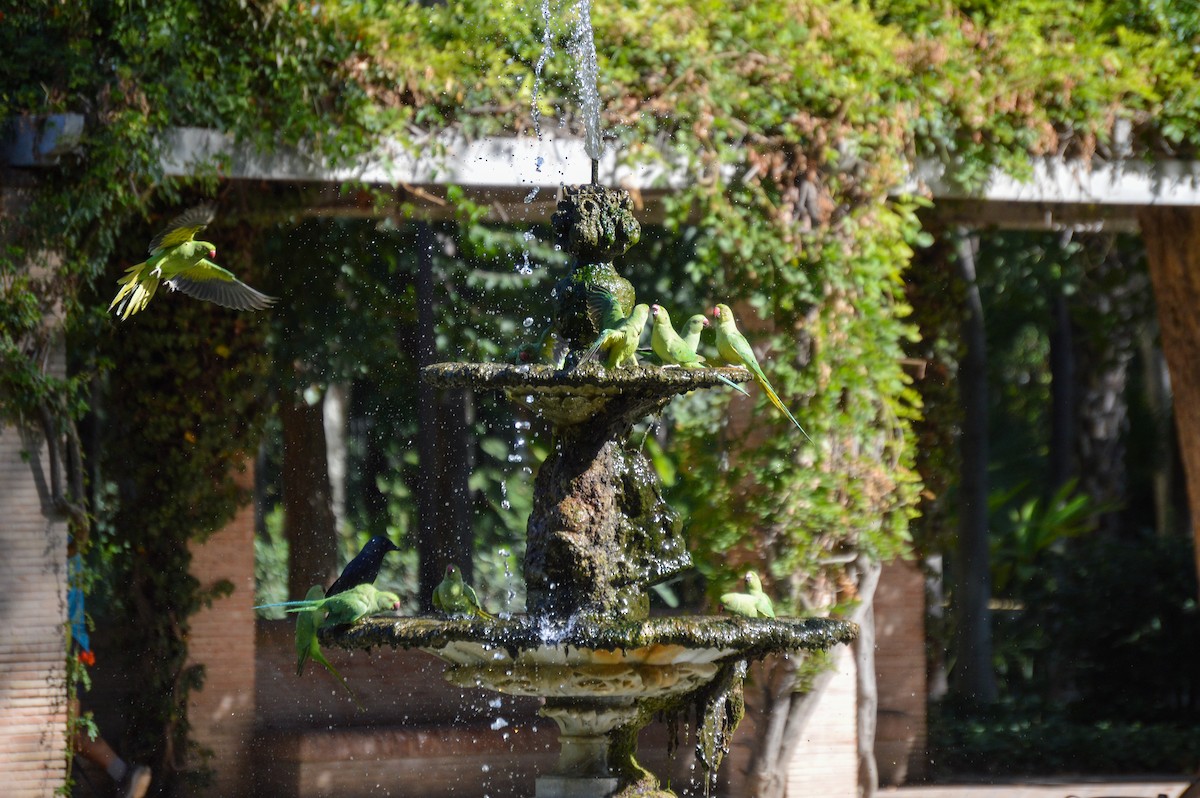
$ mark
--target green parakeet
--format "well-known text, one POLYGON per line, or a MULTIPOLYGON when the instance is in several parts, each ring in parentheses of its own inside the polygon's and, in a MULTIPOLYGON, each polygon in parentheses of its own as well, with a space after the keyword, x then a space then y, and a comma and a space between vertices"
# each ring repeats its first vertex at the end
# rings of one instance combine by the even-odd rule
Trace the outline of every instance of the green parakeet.
POLYGON ((367 616, 400 608, 400 597, 394 593, 377 589, 373 584, 365 583, 336 594, 322 598, 312 598, 310 589, 310 597, 303 600, 284 602, 259 606, 254 609, 278 606, 287 607, 286 612, 297 613, 312 610, 322 611, 327 614, 317 628, 329 626, 353 623, 367 616))
POLYGON ((464 582, 461 572, 455 565, 447 565, 444 579, 436 586, 432 598, 433 607, 443 613, 455 615, 471 615, 491 620, 495 617, 483 609, 473 588, 464 582))
POLYGON ((685 367, 700 367, 706 359, 697 353, 695 347, 690 347, 674 330, 667 310, 656 303, 651 308, 652 324, 651 347, 664 365, 677 365, 685 367))
POLYGON ((748 571, 744 578, 747 589, 746 593, 732 592, 721 594, 720 599, 723 606, 731 613, 752 618, 757 617, 775 618, 773 606, 771 599, 763 590, 761 582, 756 572, 748 571))
MULTIPOLYGON (((686 368, 702 368, 705 358, 697 353, 694 345, 689 345, 688 341, 677 334, 673 328, 666 308, 656 304, 650 308, 653 319, 651 342, 653 351, 664 365, 676 365, 686 368)), ((695 324, 700 329, 709 322, 705 316, 698 314, 689 319, 689 328, 695 324), (703 323, 698 323, 695 319, 700 319, 703 323)), ((743 394, 747 393, 741 386, 717 374, 719 380, 743 394)), ((695 341, 699 340, 698 330, 695 334, 695 341)))
POLYGON ((730 308, 723 304, 717 304, 713 312, 717 320, 716 341, 719 356, 724 362, 743 366, 751 372, 756 383, 763 389, 774 406, 783 413, 811 443, 811 438, 781 401, 764 374, 750 345, 737 328, 730 308))
POLYGON ((588 294, 589 311, 597 328, 601 330, 597 339, 579 360, 579 365, 587 362, 602 352, 605 356, 605 367, 611 371, 627 363, 637 365, 637 348, 649 316, 649 305, 637 304, 628 317, 622 315, 618 301, 610 292, 595 289, 588 294))
MULTIPOLYGON (((335 667, 326 659, 321 650, 317 636, 317 631, 321 624, 321 609, 308 609, 297 613, 295 644, 297 656, 297 677, 302 675, 304 666, 310 658, 325 667, 335 678, 353 699, 360 709, 364 709, 355 694, 335 667)), ((325 591, 320 585, 313 585, 306 595, 306 601, 315 601, 324 597, 325 591)))
POLYGON ((559 348, 559 337, 550 324, 545 327, 536 341, 523 344, 510 351, 506 356, 506 360, 517 365, 532 365, 536 364, 549 365, 560 368, 566 353, 565 347, 559 348))
POLYGON ((210 260, 216 256, 215 245, 209 242, 195 240, 195 236, 214 219, 214 206, 204 205, 189 210, 177 217, 149 243, 149 259, 127 269, 125 274, 118 282, 121 287, 108 310, 116 309, 123 320, 146 307, 161 282, 192 297, 239 310, 261 310, 273 304, 277 299, 261 293, 235 278, 233 274, 210 260))
POLYGON ((682 336, 684 343, 693 351, 698 352, 702 332, 710 323, 707 317, 703 314, 695 314, 688 319, 684 326, 682 336))

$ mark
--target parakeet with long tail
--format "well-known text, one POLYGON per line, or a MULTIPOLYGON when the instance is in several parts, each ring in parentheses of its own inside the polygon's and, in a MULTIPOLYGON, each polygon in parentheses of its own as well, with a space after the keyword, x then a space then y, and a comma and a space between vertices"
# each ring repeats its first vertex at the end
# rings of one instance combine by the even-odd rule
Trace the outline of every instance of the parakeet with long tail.
POLYGON ((378 590, 373 584, 364 583, 339 593, 321 598, 312 598, 255 606, 255 610, 270 607, 285 607, 287 613, 296 613, 311 610, 327 612, 326 618, 318 625, 321 627, 353 623, 367 616, 400 608, 400 599, 397 594, 387 591, 378 590))
MULTIPOLYGON (((704 366, 705 358, 696 352, 695 346, 689 346, 688 342, 677 334, 672 325, 667 310, 661 306, 656 304, 650 307, 653 319, 651 341, 652 349, 664 365, 675 365, 686 368, 700 368, 704 366)), ((741 386, 718 374, 718 379, 743 394, 747 393, 741 386)), ((700 318, 707 324, 707 318, 700 315, 688 320, 689 327, 693 325, 695 319, 700 318)), ((697 342, 700 334, 696 332, 697 342)))
POLYGON ((720 600, 723 606, 731 613, 751 618, 758 617, 775 617, 772 601, 762 588, 761 580, 755 571, 748 571, 744 578, 747 590, 743 593, 735 592, 729 592, 721 595, 720 600))
POLYGON ((384 557, 387 553, 401 550, 389 539, 383 535, 372 537, 346 566, 324 595, 330 597, 362 584, 374 582, 378 576, 384 557))
POLYGON ((210 224, 216 214, 212 205, 203 205, 191 209, 178 216, 150 242, 148 259, 127 269, 125 275, 118 281, 120 288, 108 310, 116 309, 122 320, 146 308, 161 282, 192 297, 239 310, 261 310, 274 303, 276 298, 265 295, 240 281, 230 272, 209 259, 216 257, 216 248, 212 243, 195 239, 196 234, 210 224))
POLYGON ((755 381, 766 393, 773 405, 785 415, 811 443, 811 438, 779 398, 764 374, 750 345, 738 329, 730 309, 726 304, 716 304, 713 313, 717 320, 716 339, 718 354, 724 362, 743 366, 751 372, 755 381))
POLYGON ((637 348, 649 316, 649 305, 637 304, 628 316, 623 316, 617 298, 608 291, 594 289, 588 293, 589 313, 600 332, 599 336, 579 360, 579 366, 589 361, 602 352, 605 356, 605 367, 611 371, 627 363, 637 365, 637 348))
POLYGON ((455 615, 471 615, 486 619, 495 619, 493 615, 484 610, 473 588, 465 582, 459 569, 454 565, 447 565, 444 579, 436 586, 432 598, 434 608, 445 613, 455 615))
MULTIPOLYGON (((309 609, 297 613, 295 640, 295 647, 297 655, 297 676, 302 676, 304 666, 310 658, 323 666, 336 679, 352 698, 361 711, 363 708, 357 697, 335 667, 326 659, 321 650, 317 636, 317 631, 321 624, 321 609, 309 609)), ((324 595, 324 589, 319 585, 314 585, 308 592, 305 600, 314 601, 321 599, 324 595)))

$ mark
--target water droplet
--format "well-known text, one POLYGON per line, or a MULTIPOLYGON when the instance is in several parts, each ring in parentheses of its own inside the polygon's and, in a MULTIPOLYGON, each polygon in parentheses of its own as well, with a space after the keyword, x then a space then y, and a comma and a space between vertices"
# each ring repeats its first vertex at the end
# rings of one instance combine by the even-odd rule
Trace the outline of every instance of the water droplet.
POLYGON ((534 319, 531 317, 526 317, 523 322, 523 326, 527 329, 531 328, 534 323, 534 319))

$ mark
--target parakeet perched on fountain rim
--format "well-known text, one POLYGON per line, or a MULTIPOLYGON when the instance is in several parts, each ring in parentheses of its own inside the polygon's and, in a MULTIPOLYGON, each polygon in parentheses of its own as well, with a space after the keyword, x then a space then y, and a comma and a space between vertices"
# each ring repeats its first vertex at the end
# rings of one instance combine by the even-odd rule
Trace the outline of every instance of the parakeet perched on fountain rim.
POLYGON ((397 594, 377 589, 373 584, 364 583, 339 593, 321 598, 311 598, 256 606, 254 609, 273 607, 285 607, 287 613, 294 613, 315 610, 323 611, 327 614, 320 627, 353 623, 367 616, 400 608, 401 599, 397 594))
POLYGON ((698 352, 702 331, 710 325, 708 317, 703 314, 694 314, 685 322, 681 336, 685 344, 693 351, 698 352))
POLYGON ((751 618, 758 617, 775 618, 772 601, 762 588, 761 580, 755 571, 751 570, 746 572, 744 579, 747 589, 746 593, 732 592, 725 593, 720 596, 721 603, 729 612, 751 618))
POLYGON ((580 366, 602 353, 606 354, 605 367, 611 371, 627 363, 638 365, 636 351, 650 313, 649 305, 643 304, 635 305, 628 317, 622 314, 618 300, 613 294, 602 289, 593 288, 588 294, 589 313, 592 317, 596 327, 601 331, 595 341, 578 361, 580 366))
POLYGON ((481 618, 494 620, 495 616, 487 612, 482 606, 473 588, 465 582, 459 568, 455 564, 447 565, 444 578, 435 588, 432 598, 433 607, 441 612, 459 615, 471 615, 481 618))
POLYGON ((742 365, 750 371, 756 383, 763 389, 774 406, 783 413, 811 443, 811 438, 779 398, 761 368, 750 344, 738 329, 729 306, 724 304, 717 304, 712 311, 717 320, 716 341, 719 357, 725 362, 736 365, 742 365))
POLYGON ((276 298, 265 295, 237 279, 232 273, 209 259, 217 257, 215 245, 209 242, 196 240, 195 236, 215 218, 215 207, 206 204, 191 209, 179 215, 150 241, 148 259, 127 269, 125 275, 117 281, 121 287, 109 307, 124 319, 146 308, 161 282, 192 297, 239 310, 261 310, 274 303, 276 298))
MULTIPOLYGON (((679 366, 685 368, 704 368, 705 358, 697 353, 695 346, 677 334, 672 325, 668 312, 661 305, 655 304, 650 307, 653 319, 651 341, 653 352, 665 366, 679 366)), ((695 327, 701 329, 708 324, 707 317, 698 314, 691 317, 688 322, 689 329, 695 327)), ((718 379, 746 396, 746 390, 736 383, 718 374, 718 379)), ((694 335, 696 341, 700 340, 697 330, 694 335)))

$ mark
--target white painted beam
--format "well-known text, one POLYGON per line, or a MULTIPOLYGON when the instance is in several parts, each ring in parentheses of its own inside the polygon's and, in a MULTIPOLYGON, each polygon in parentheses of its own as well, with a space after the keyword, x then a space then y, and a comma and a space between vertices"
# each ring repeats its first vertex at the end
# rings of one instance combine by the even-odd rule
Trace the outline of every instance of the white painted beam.
POLYGON ((935 200, 941 199, 1052 205, 1137 206, 1200 206, 1200 162, 1172 160, 1149 161, 1132 159, 1109 162, 1068 161, 1058 158, 1034 159, 1031 179, 1021 180, 996 170, 981 189, 973 191, 962 189, 949 179, 944 164, 931 160, 920 161, 915 168, 906 189, 927 188, 935 200))
MULTIPOLYGON (((168 175, 181 176, 216 167, 225 179, 329 183, 356 181, 374 185, 432 187, 459 185, 467 188, 538 192, 590 180, 590 164, 582 139, 546 134, 542 137, 486 137, 472 140, 457 134, 434 134, 406 144, 391 139, 370 155, 337 165, 299 149, 281 149, 267 154, 240 143, 228 134, 209 129, 184 127, 166 133, 164 167, 168 175)), ((1056 158, 1035 159, 1030 177, 1025 181, 996 170, 981 188, 969 191, 956 184, 943 163, 921 160, 894 194, 923 193, 952 207, 957 221, 995 223, 1007 217, 1018 226, 1046 226, 1063 219, 1076 224, 1092 219, 1102 222, 1131 219, 1138 206, 1200 206, 1200 162, 1172 160, 1069 161, 1056 158)), ((38 118, 22 117, 10 121, 0 142, 0 157, 11 167, 49 167, 78 141, 83 117, 67 114, 38 118)), ((634 167, 621 164, 611 148, 600 163, 600 182, 642 192, 669 192, 683 187, 692 179, 682 158, 666 152, 657 163, 634 167)))

